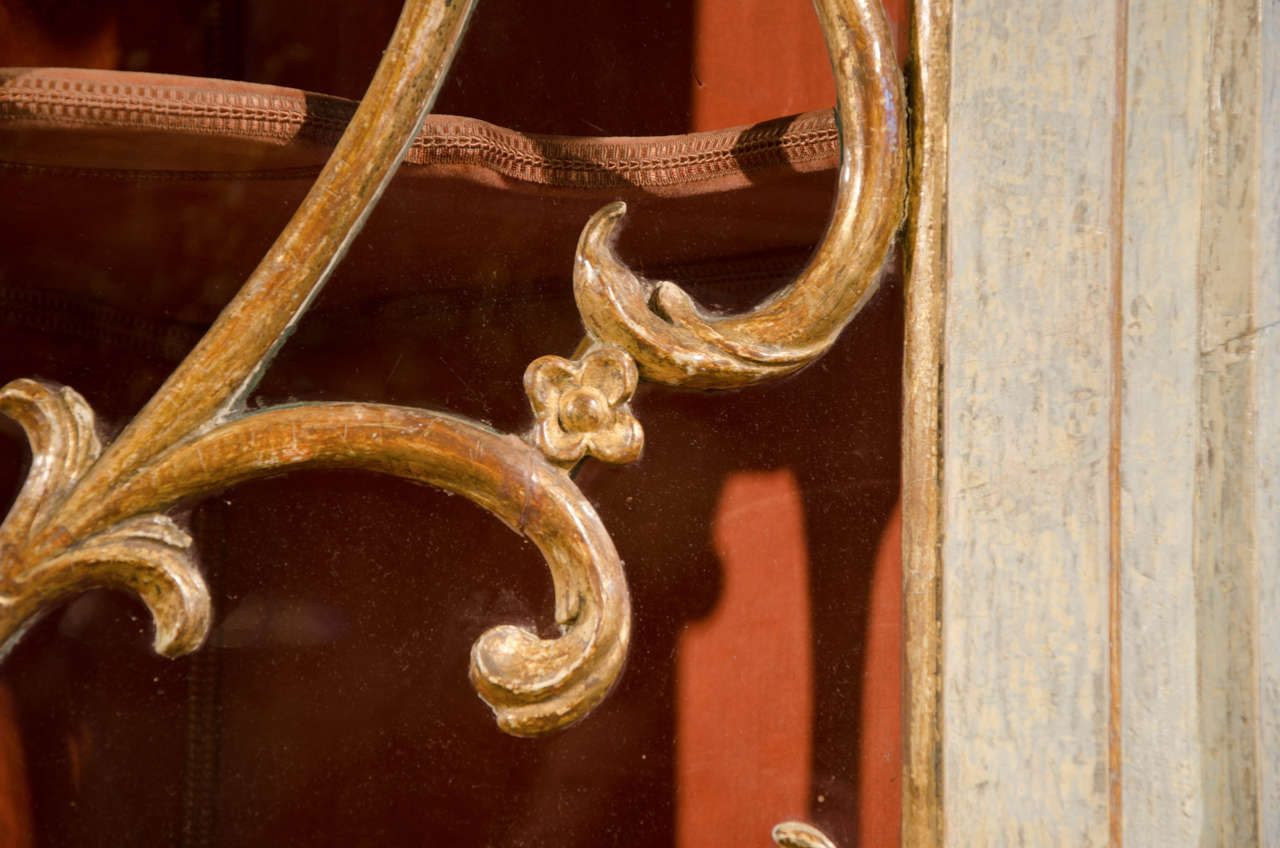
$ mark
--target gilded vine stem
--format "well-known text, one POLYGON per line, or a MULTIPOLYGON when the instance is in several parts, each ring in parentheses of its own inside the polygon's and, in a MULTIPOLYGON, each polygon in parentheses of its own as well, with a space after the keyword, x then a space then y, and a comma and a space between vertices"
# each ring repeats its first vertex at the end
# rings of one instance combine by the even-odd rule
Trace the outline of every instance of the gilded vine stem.
POLYGON ((195 431, 208 429, 238 411, 274 355, 342 257, 402 159, 438 93, 472 7, 474 0, 408 0, 366 95, 314 185, 260 264, 203 338, 55 511, 44 533, 32 541, 34 554, 56 545, 64 527, 81 525, 113 488, 162 451, 195 431))
MULTIPOLYGON (((630 636, 630 605, 621 561, 597 515, 563 470, 588 455, 612 462, 631 462, 643 448, 643 432, 629 405, 638 379, 705 388, 737 387, 791 373, 824 353, 870 295, 902 214, 905 179, 901 84, 879 0, 815 0, 836 74, 843 156, 831 225, 808 266, 792 284, 744 315, 710 315, 672 283, 642 280, 617 258, 612 245, 624 206, 613 204, 591 218, 583 232, 574 268, 575 294, 590 340, 572 360, 546 356, 532 363, 524 380, 537 421, 523 440, 444 413, 374 404, 301 404, 246 413, 244 400, 350 244, 413 140, 439 88, 470 13, 471 0, 409 0, 364 100, 309 194, 237 296, 140 413, 110 445, 102 445, 90 406, 73 389, 22 379, 0 388, 0 411, 24 425, 34 457, 23 488, 0 529, 0 643, 7 647, 46 609, 71 593, 103 584, 136 592, 156 619, 156 650, 174 656, 198 648, 210 628, 210 600, 187 535, 165 512, 177 504, 256 476, 304 467, 358 468, 410 479, 464 495, 537 543, 553 576, 560 636, 547 640, 512 625, 492 628, 473 645, 471 680, 509 734, 536 735, 580 719, 605 696, 623 667, 630 636)), ((788 822, 775 835, 786 844, 821 844, 816 830, 788 822)))
POLYGON ((814 0, 835 74, 842 153, 834 207, 828 229, 810 261, 793 282, 747 313, 717 316, 701 308, 673 282, 646 280, 629 269, 613 249, 626 207, 624 203, 609 204, 594 215, 581 234, 574 270, 575 296, 589 333, 599 341, 622 348, 636 359, 642 378, 670 385, 720 389, 745 386, 793 373, 825 353, 875 290, 886 253, 903 219, 907 167, 902 84, 886 19, 879 0, 814 0))

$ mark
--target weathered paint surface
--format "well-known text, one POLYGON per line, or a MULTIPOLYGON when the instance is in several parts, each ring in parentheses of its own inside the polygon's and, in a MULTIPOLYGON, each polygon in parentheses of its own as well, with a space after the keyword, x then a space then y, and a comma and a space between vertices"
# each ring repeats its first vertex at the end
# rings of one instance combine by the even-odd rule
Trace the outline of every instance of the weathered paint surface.
MULTIPOLYGON (((1255 428, 1259 435, 1255 476, 1255 507, 1258 512, 1256 543, 1259 554, 1258 664, 1259 668, 1259 798, 1261 845, 1280 846, 1280 561, 1280 457, 1280 327, 1272 323, 1258 333, 1256 345, 1258 389, 1255 428)), ((1271 265, 1267 275, 1267 282, 1273 293, 1280 288, 1277 266, 1271 265)))
POLYGON ((1034 10, 988 0, 957 0, 954 10, 949 139, 942 431, 942 763, 945 842, 952 845, 1280 845, 1280 73, 1280 0, 1215 0, 1205 3, 1123 0, 1107 7, 1071 2, 1034 10))
POLYGON ((1259 399, 1265 368, 1261 356, 1261 307, 1265 289, 1260 251, 1278 236, 1261 231, 1265 204, 1277 202, 1260 195, 1264 142, 1260 120, 1264 99, 1258 0, 1218 0, 1208 5, 1210 29, 1205 86, 1208 92, 1202 171, 1204 192, 1199 264, 1200 431, 1194 569, 1197 591, 1196 619, 1201 796, 1205 815, 1199 845, 1248 846, 1260 844, 1262 816, 1277 816, 1260 805, 1260 770, 1266 755, 1259 747, 1262 710, 1275 711, 1259 700, 1261 649, 1260 578, 1275 571, 1278 554, 1259 545, 1263 524, 1260 449, 1275 436, 1258 429, 1259 399))
POLYGON ((943 718, 946 843, 953 845, 1104 845, 1108 839, 1108 664, 1110 345, 1112 266, 1112 121, 1115 111, 1115 19, 1094 3, 1075 0, 1032 7, 995 0, 960 0, 954 11, 948 224, 951 268, 944 342, 943 718))
POLYGON ((1203 181, 1200 169, 1205 140, 1206 64, 1209 17, 1207 5, 1144 0, 1129 3, 1123 196, 1122 361, 1120 448, 1121 532, 1121 768, 1123 842, 1129 847, 1195 845, 1205 818, 1199 791, 1201 766, 1197 695, 1196 581, 1192 565, 1196 501, 1196 461, 1198 437, 1198 265, 1203 181))
POLYGON ((1254 430, 1257 439, 1254 475, 1258 568, 1259 734, 1260 755, 1259 796, 1261 845, 1280 846, 1280 57, 1280 0, 1266 0, 1261 4, 1259 33, 1261 62, 1259 135, 1261 157, 1259 203, 1256 233, 1258 246, 1255 344, 1257 388, 1254 430))

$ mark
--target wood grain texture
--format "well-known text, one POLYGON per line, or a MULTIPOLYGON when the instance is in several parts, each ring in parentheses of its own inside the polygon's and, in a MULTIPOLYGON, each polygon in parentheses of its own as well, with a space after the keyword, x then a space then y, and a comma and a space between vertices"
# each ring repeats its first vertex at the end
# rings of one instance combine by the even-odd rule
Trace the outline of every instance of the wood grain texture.
POLYGON ((1259 286, 1255 301, 1257 375, 1258 385, 1254 430, 1257 440, 1253 487, 1257 513, 1258 589, 1258 705, 1260 845, 1280 847, 1280 59, 1280 0, 1265 0, 1260 4, 1259 57, 1265 57, 1261 64, 1259 133, 1261 142, 1259 207, 1256 230, 1259 286))
POLYGON ((1201 757, 1198 730, 1196 647, 1196 590, 1192 564, 1196 495, 1195 472, 1199 422, 1197 373, 1198 251, 1202 203, 1206 53, 1209 17, 1204 6, 1135 0, 1128 3, 1123 199, 1123 273, 1118 318, 1122 321, 1121 420, 1119 447, 1120 496, 1120 662, 1123 843, 1130 848, 1195 844, 1204 821, 1199 799, 1201 757))
POLYGON ((949 262, 944 349, 943 719, 946 841, 954 845, 1108 844, 1108 629, 1112 249, 1110 225, 1115 193, 1111 163, 1116 57, 1114 10, 1079 1, 1027 7, 989 0, 959 0, 954 4, 947 225, 949 262))
POLYGON ((943 754, 946 841, 951 844, 1269 845, 1280 839, 1280 486, 1280 191, 1276 51, 1280 44, 1280 3, 1233 0, 1188 4, 1122 0, 1113 17, 1070 7, 1017 21, 994 3, 956 3, 950 129, 943 431, 943 754))
MULTIPOLYGON (((1256 539, 1259 561, 1257 626, 1258 666, 1258 773, 1259 845, 1280 846, 1280 328, 1272 324, 1259 332, 1255 343, 1258 389, 1256 400, 1255 431, 1259 434, 1253 478, 1254 504, 1258 514, 1256 539)), ((1273 264, 1264 279, 1273 292, 1280 289, 1277 267, 1273 264)), ((1272 194, 1271 220, 1275 221, 1276 194, 1272 194)))
POLYGON ((946 235, 946 201, 948 154, 948 118, 951 72, 951 0, 916 0, 911 27, 912 57, 910 83, 914 166, 910 185, 907 242, 907 271, 902 473, 904 638, 904 738, 901 844, 929 848, 943 845, 942 720, 942 507, 941 402, 942 350, 947 278, 946 235))
POLYGON ((1258 547, 1258 444, 1259 333, 1258 314, 1260 271, 1258 252, 1263 240, 1277 236, 1259 232, 1261 67, 1257 2, 1217 0, 1209 5, 1209 35, 1205 79, 1208 95, 1203 173, 1205 193, 1199 245, 1199 398, 1201 418, 1194 568, 1197 597, 1196 625, 1202 805, 1204 810, 1203 845, 1260 845, 1258 651, 1260 570, 1276 562, 1276 553, 1258 547))
POLYGON ((1198 687, 1198 741, 1201 748, 1200 799, 1204 809, 1204 840, 1211 845, 1257 845, 1256 743, 1257 705, 1254 640, 1257 633, 1256 541, 1254 531, 1254 489, 1249 485, 1256 462, 1255 441, 1248 432, 1256 405, 1254 339, 1243 339, 1203 356, 1199 378, 1199 400, 1203 414, 1198 463, 1196 529, 1194 564, 1197 598, 1196 623, 1198 687))

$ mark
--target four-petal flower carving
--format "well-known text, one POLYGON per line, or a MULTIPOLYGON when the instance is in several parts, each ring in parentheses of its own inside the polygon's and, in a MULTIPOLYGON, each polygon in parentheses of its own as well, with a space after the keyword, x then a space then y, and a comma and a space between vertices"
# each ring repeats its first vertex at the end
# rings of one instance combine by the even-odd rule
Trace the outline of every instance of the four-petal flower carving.
POLYGON ((536 417, 531 439, 537 448, 555 462, 574 463, 588 453, 610 463, 627 463, 639 457, 643 444, 643 429, 631 413, 628 402, 636 389, 638 374, 634 360, 626 353, 614 347, 602 347, 591 351, 575 362, 556 356, 543 356, 531 363, 525 372, 524 385, 536 417))

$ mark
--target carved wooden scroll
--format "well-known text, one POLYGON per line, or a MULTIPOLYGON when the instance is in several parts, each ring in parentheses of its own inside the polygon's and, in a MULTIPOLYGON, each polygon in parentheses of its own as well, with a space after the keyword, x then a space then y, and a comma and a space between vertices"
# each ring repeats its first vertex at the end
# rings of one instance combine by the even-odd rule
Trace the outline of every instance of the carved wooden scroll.
MULTIPOLYGON (((543 357, 531 364, 524 380, 537 423, 522 439, 440 412, 363 403, 304 404, 247 411, 245 400, 354 237, 419 129, 461 37, 472 0, 409 0, 367 94, 308 196, 234 300, 133 421, 107 446, 100 442, 93 412, 74 389, 19 379, 0 390, 0 411, 23 424, 33 457, 24 487, 0 529, 0 642, 9 647, 39 615, 70 594, 100 585, 131 590, 141 597, 156 619, 155 650, 173 657, 199 648, 210 627, 210 599, 192 554, 192 539, 165 512, 176 505, 250 478, 296 467, 360 468, 417 481, 466 496, 538 544, 553 577, 560 637, 544 640, 521 628, 501 625, 483 634, 472 648, 471 679, 506 733, 533 736, 579 720, 605 696, 623 667, 630 634, 630 607, 622 565, 605 528, 565 470, 589 455, 612 463, 638 458, 645 436, 629 405, 638 379, 699 388, 733 388, 791 373, 823 354, 870 295, 903 210, 905 170, 901 84, 879 0, 815 0, 836 74, 843 148, 836 203, 828 232, 807 268, 791 284, 745 315, 717 315, 703 310, 672 283, 646 281, 627 269, 612 250, 624 205, 610 204, 586 223, 576 258, 573 286, 589 339, 575 358, 543 357)), ((809 827, 787 823, 774 834, 780 845, 829 845, 809 827)))
POLYGON ((581 235, 574 270, 575 297, 591 336, 633 355, 643 378, 669 385, 722 389, 749 385, 797 371, 826 352, 875 289, 879 270, 902 217, 906 171, 901 82, 886 22, 878 0, 815 0, 836 78, 842 156, 832 220, 812 259, 796 280, 746 314, 717 316, 700 308, 675 283, 646 281, 627 268, 612 249, 626 204, 611 203, 593 216, 581 235))

